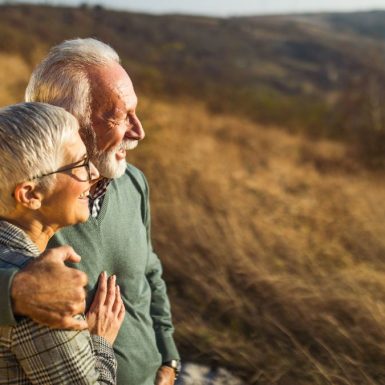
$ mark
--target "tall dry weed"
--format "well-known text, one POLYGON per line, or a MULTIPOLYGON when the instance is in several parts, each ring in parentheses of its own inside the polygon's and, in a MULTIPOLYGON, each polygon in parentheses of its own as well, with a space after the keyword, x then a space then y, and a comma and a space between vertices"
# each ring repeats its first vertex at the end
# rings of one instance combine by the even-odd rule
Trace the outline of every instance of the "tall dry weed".
POLYGON ((184 358, 227 367, 243 377, 247 384, 307 385, 311 384, 372 385, 385 383, 385 232, 384 183, 381 175, 365 171, 351 159, 345 146, 326 141, 315 142, 271 128, 267 129, 230 115, 212 118, 203 108, 192 103, 167 105, 146 99, 140 111, 149 134, 138 150, 129 154, 129 158, 147 173, 152 188, 153 232, 156 249, 163 259, 177 328, 176 334, 184 358))

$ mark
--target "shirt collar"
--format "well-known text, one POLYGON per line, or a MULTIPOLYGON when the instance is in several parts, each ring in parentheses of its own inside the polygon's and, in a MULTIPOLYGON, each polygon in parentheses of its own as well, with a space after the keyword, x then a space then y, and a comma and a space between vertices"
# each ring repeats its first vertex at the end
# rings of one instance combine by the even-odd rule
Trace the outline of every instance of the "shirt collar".
POLYGON ((106 178, 101 178, 96 184, 95 189, 91 197, 89 198, 93 201, 104 196, 110 183, 111 183, 112 179, 106 178))

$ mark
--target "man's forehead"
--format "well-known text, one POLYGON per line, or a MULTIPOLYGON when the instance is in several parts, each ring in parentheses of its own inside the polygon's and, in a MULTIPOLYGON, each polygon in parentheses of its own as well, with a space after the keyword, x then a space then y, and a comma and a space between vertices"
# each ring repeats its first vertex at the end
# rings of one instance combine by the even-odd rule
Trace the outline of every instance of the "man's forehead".
POLYGON ((89 74, 90 76, 90 83, 91 91, 94 97, 104 104, 109 103, 109 99, 110 97, 122 99, 125 104, 135 104, 137 101, 136 95, 134 91, 132 82, 127 73, 117 62, 110 65, 101 67, 101 66, 90 68, 89 74))
POLYGON ((130 90, 133 86, 130 78, 124 68, 120 64, 116 63, 112 63, 107 65, 101 66, 90 66, 88 70, 90 82, 91 82, 91 88, 99 87, 108 88, 116 88, 118 87, 117 91, 123 91, 130 90))

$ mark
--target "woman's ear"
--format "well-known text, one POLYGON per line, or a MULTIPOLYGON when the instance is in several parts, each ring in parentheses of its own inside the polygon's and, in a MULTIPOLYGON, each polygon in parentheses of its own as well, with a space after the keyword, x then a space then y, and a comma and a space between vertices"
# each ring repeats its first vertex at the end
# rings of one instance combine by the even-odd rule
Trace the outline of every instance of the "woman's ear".
POLYGON ((13 195, 16 202, 21 205, 32 210, 36 210, 40 208, 43 196, 42 196, 41 192, 38 191, 36 187, 36 183, 32 181, 27 181, 18 184, 15 188, 13 195))

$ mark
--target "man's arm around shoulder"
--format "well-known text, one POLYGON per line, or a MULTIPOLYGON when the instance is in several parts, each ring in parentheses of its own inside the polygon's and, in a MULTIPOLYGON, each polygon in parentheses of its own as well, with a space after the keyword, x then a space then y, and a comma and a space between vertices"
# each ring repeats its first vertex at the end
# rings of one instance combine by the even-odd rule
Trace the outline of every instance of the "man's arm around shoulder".
POLYGON ((70 246, 62 246, 45 252, 39 257, 34 259, 19 271, 15 269, 0 269, 0 287, 4 289, 2 299, 0 303, 0 326, 11 325, 15 323, 15 316, 23 316, 28 317, 38 323, 54 328, 77 329, 83 329, 87 328, 86 320, 76 320, 72 316, 84 312, 85 302, 85 294, 84 287, 87 282, 87 276, 82 272, 66 266, 64 261, 79 262, 80 258, 70 246))

